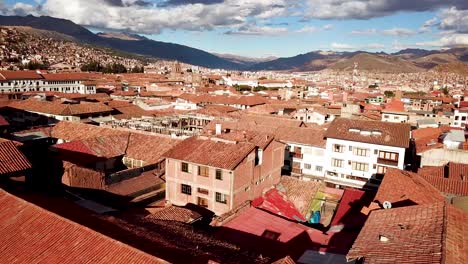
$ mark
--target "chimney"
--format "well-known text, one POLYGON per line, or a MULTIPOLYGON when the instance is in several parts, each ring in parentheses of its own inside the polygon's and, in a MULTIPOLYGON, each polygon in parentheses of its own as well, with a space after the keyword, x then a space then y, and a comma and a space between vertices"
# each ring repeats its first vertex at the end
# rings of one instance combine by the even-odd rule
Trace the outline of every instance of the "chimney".
POLYGON ((216 130, 214 131, 216 131, 216 135, 220 135, 222 131, 222 129, 221 131, 222 127, 220 123, 219 125, 217 122, 216 126, 216 130))

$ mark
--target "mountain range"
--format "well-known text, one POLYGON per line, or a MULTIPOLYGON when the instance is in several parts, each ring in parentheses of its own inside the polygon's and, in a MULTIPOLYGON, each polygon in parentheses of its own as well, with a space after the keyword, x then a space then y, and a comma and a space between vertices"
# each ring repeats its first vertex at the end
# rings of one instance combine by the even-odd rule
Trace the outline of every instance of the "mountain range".
POLYGON ((465 65, 468 61, 468 47, 460 47, 444 50, 407 49, 389 54, 381 52, 375 53, 361 51, 349 52, 315 51, 291 57, 277 58, 272 57, 266 58, 250 58, 227 54, 217 54, 182 45, 152 40, 135 34, 112 32, 103 32, 95 34, 87 29, 68 20, 45 16, 38 17, 30 16, 0 16, 0 25, 9 26, 26 26, 38 29, 57 32, 68 36, 79 42, 99 46, 110 48, 130 53, 168 60, 175 60, 194 65, 210 68, 221 68, 231 70, 244 70, 259 71, 264 70, 287 71, 315 71, 327 69, 346 71, 352 70, 356 62, 359 69, 366 71, 393 72, 419 72, 434 68, 440 65, 453 65, 442 69, 450 69, 465 65))

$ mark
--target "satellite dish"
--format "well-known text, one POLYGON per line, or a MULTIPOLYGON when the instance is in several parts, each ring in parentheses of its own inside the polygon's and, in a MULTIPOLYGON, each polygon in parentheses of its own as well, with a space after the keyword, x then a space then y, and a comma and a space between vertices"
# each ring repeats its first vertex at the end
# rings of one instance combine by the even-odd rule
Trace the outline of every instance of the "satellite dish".
POLYGON ((386 209, 390 209, 392 206, 391 202, 387 201, 386 200, 383 204, 383 208, 386 209))

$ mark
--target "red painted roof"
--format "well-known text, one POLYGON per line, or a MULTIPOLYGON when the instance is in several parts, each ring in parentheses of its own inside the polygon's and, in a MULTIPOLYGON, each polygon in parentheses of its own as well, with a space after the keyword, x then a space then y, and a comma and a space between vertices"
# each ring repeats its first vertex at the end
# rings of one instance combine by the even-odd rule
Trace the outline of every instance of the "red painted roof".
POLYGON ((0 126, 8 126, 9 124, 7 120, 2 116, 0 116, 0 126))
POLYGON ((275 214, 286 218, 295 221, 300 221, 305 222, 306 218, 302 215, 292 202, 287 199, 286 195, 282 193, 276 189, 271 189, 262 196, 257 198, 253 200, 252 205, 255 207, 263 209, 275 214))
POLYGON ((231 242, 272 257, 281 258, 290 255, 293 259, 297 259, 303 254, 305 250, 314 250, 339 254, 346 254, 353 242, 357 234, 333 233, 329 234, 286 219, 257 208, 251 207, 242 212, 238 216, 222 226, 218 232, 218 236, 231 242), (268 233, 277 235, 276 239, 267 236, 268 233))
POLYGON ((369 205, 374 197, 376 193, 369 192, 365 192, 361 190, 347 188, 344 192, 330 226, 333 226, 343 224, 347 227, 362 227, 367 217, 360 213, 361 209, 365 206, 369 205))

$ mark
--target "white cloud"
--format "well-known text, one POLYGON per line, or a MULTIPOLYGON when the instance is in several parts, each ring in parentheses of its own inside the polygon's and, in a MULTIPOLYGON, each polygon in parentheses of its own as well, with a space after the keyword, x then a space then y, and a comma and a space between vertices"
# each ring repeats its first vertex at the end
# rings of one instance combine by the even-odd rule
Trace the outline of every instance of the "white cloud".
POLYGON ((438 40, 423 42, 419 42, 415 44, 416 46, 433 47, 452 47, 462 45, 468 45, 468 34, 454 34, 446 36, 445 36, 438 40))
POLYGON ((356 30, 351 31, 350 35, 351 34, 356 35, 368 35, 377 34, 377 30, 373 28, 372 29, 356 30))
POLYGON ((309 18, 330 19, 366 19, 394 14, 398 12, 411 11, 419 12, 423 11, 434 10, 444 7, 449 7, 454 6, 460 9, 468 9, 468 1, 464 0, 308 0, 306 3, 306 10, 305 17, 309 18))
POLYGON ((331 30, 335 27, 334 26, 333 24, 327 24, 323 26, 322 29, 325 30, 331 30))
POLYGON ((385 48, 385 45, 378 43, 373 43, 362 45, 354 45, 343 43, 337 43, 335 42, 331 44, 331 48, 333 49, 340 50, 368 50, 381 49, 385 48))
POLYGON ((445 30, 450 30, 454 31, 458 33, 468 33, 468 10, 459 10, 454 7, 451 7, 453 8, 443 10, 440 14, 441 20, 439 26, 440 29, 445 30))
POLYGON ((338 43, 334 42, 331 44, 331 48, 333 49, 344 50, 353 50, 357 48, 357 47, 352 45, 343 43, 338 43))
POLYGON ((121 30, 149 34, 158 33, 165 29, 197 30, 208 30, 218 27, 244 26, 250 18, 264 19, 280 15, 287 9, 286 0, 227 0, 210 4, 195 3, 172 6, 140 5, 140 1, 126 0, 122 1, 98 0, 45 0, 40 7, 30 5, 22 3, 16 3, 10 11, 10 14, 23 14, 46 15, 68 19, 80 25, 106 29, 121 30))
POLYGON ((314 33, 319 31, 320 29, 316 27, 312 26, 306 26, 302 28, 295 31, 297 33, 314 33))
POLYGON ((228 31, 224 34, 231 35, 251 35, 258 36, 263 35, 268 36, 272 36, 284 34, 288 32, 288 29, 285 27, 279 27, 261 26, 251 25, 241 26, 238 30, 232 31, 228 31))
POLYGON ((395 36, 409 36, 417 34, 418 33, 413 30, 404 28, 394 28, 390 29, 384 30, 383 29, 382 34, 386 35, 395 36))

